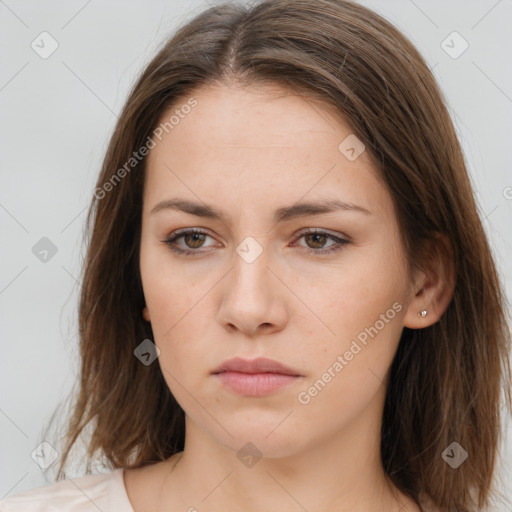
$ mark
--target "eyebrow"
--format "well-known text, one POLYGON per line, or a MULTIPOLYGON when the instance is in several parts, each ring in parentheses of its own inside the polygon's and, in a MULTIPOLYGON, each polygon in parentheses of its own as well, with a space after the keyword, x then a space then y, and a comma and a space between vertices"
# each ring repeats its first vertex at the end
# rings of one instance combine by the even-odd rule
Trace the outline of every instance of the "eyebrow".
MULTIPOLYGON (((277 223, 299 217, 329 213, 336 211, 352 211, 362 213, 366 215, 373 214, 365 208, 356 204, 342 201, 337 199, 328 199, 314 202, 305 202, 277 209, 274 214, 274 222, 277 223)), ((162 201, 156 204, 151 210, 150 215, 166 209, 179 210, 200 217, 215 219, 225 222, 227 216, 226 212, 211 205, 176 198, 162 201)))

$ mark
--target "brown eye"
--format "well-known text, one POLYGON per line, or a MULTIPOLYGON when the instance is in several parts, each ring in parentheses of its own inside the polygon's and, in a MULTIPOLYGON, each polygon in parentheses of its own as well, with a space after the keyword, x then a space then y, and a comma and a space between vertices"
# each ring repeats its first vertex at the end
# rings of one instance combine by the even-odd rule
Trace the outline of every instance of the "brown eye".
POLYGON ((350 244, 349 240, 340 238, 324 231, 310 231, 302 233, 300 239, 305 239, 307 246, 303 246, 307 252, 319 255, 334 252, 342 249, 344 245, 350 244), (325 243, 329 240, 336 242, 329 246, 325 247, 325 243))
POLYGON ((164 241, 174 252, 187 255, 195 253, 199 254, 205 251, 198 250, 203 247, 206 237, 210 237, 207 232, 196 230, 180 230, 170 235, 169 238, 164 241), (183 239, 185 245, 181 246, 176 242, 181 239, 183 239))
MULTIPOLYGON (((164 241, 175 253, 186 255, 198 255, 205 252, 200 248, 204 247, 205 238, 209 236, 207 232, 196 230, 179 230, 171 235, 168 239, 164 241), (185 245, 180 245, 176 242, 182 238, 185 245)), ((312 254, 319 255, 335 252, 343 248, 343 246, 349 244, 349 240, 343 239, 323 231, 309 231, 302 234, 299 239, 305 238, 306 242, 306 247, 302 246, 306 251, 312 254), (325 244, 330 240, 336 242, 329 246, 325 247, 325 244)))
POLYGON ((309 243, 307 245, 312 244, 311 248, 318 249, 322 249, 326 242, 329 237, 324 234, 316 233, 312 233, 310 234, 304 235, 304 239, 309 243))
POLYGON ((201 246, 204 241, 204 239, 205 235, 201 233, 192 233, 188 234, 182 235, 182 237, 185 242, 187 246, 187 247, 196 249, 201 247, 201 246))

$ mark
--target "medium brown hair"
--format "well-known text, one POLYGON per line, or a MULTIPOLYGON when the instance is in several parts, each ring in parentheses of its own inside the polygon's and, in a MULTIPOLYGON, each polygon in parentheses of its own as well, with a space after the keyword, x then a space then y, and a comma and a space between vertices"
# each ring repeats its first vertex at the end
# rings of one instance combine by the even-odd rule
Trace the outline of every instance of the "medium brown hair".
MULTIPOLYGON (((99 452, 110 467, 135 468, 163 460, 184 449, 184 412, 169 391, 158 364, 144 365, 134 356, 134 349, 146 338, 153 339, 151 328, 141 317, 144 299, 139 266, 142 201, 146 159, 141 160, 106 192, 105 185, 148 140, 166 111, 207 85, 236 83, 244 85, 275 84, 322 102, 349 123, 354 134, 363 141, 379 175, 392 197, 410 269, 424 267, 426 241, 438 242, 438 233, 450 239, 456 280, 452 300, 439 322, 422 329, 404 328, 388 377, 382 427, 381 456, 385 472, 397 487, 419 504, 424 496, 442 511, 477 511, 489 505, 501 437, 500 387, 505 386, 506 404, 510 406, 510 334, 505 313, 505 299, 467 171, 465 160, 442 94, 428 66, 411 42, 384 18, 354 2, 339 0, 266 0, 250 6, 226 4, 207 9, 177 31, 142 72, 128 98, 108 147, 96 188, 86 220, 88 243, 83 273, 79 310, 80 379, 68 425, 58 479, 77 439, 88 425, 92 427, 87 445, 89 461, 99 452), (469 453, 469 458, 454 471, 440 455, 455 440, 469 453)), ((437 253, 443 255, 444 247, 437 243, 437 253)))

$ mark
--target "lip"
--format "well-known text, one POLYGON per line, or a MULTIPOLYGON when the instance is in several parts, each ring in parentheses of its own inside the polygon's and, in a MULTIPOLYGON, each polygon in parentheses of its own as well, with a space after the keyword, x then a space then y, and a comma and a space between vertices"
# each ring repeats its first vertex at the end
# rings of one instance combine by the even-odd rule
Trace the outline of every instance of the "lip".
POLYGON ((272 373, 277 374, 295 376, 302 376, 299 372, 284 365, 274 360, 262 357, 250 360, 248 360, 238 357, 224 361, 217 369, 215 369, 212 373, 216 374, 224 372, 236 372, 250 374, 272 373))
POLYGON ((291 385, 304 377, 299 372, 283 365, 277 361, 265 358, 259 358, 251 360, 245 360, 241 358, 235 358, 226 361, 212 373, 227 387, 239 394, 244 396, 257 397, 268 395, 282 388, 291 385))

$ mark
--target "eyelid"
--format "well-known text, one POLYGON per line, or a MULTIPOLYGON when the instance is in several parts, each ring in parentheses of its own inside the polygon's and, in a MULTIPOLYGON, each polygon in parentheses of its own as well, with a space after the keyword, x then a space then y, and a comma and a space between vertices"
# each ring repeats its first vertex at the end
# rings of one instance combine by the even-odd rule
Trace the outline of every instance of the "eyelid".
POLYGON ((310 235, 318 234, 326 236, 329 240, 329 238, 335 242, 332 246, 322 249, 315 250, 315 249, 302 246, 304 250, 314 255, 324 255, 330 253, 334 253, 342 249, 344 245, 352 243, 352 240, 347 236, 343 234, 334 234, 329 230, 322 228, 305 228, 298 233, 295 240, 299 240, 305 236, 310 235))
MULTIPOLYGON (((215 237, 210 234, 209 230, 202 228, 183 228, 176 230, 169 234, 163 241, 169 245, 176 240, 188 234, 201 234, 209 237, 215 240, 215 237)), ((199 253, 201 249, 196 249, 198 250, 192 251, 199 253)))
POLYGON ((312 234, 317 233, 324 234, 334 237, 332 238, 345 239, 346 241, 350 241, 350 237, 342 233, 336 232, 323 228, 303 228, 303 229, 299 231, 296 235, 297 236, 302 236, 305 234, 312 234))
MULTIPOLYGON (((342 250, 344 246, 352 243, 352 240, 344 234, 333 234, 328 230, 321 228, 304 228, 295 235, 295 242, 307 235, 318 234, 326 236, 335 242, 333 245, 322 249, 316 249, 303 246, 299 246, 309 255, 316 256, 322 256, 334 254, 342 250)), ((215 239, 206 228, 194 228, 181 228, 171 233, 163 242, 174 252, 185 257, 190 257, 199 256, 209 251, 201 248, 193 249, 181 248, 175 244, 176 240, 188 234, 202 234, 215 239)))
MULTIPOLYGON (((350 237, 342 233, 334 232, 324 228, 304 228, 296 233, 294 237, 299 237, 308 234, 313 234, 315 233, 324 234, 340 239, 345 239, 346 242, 351 241, 350 237)), ((183 228, 176 230, 172 232, 167 236, 166 241, 170 239, 176 238, 180 235, 184 234, 193 233, 204 234, 209 236, 215 238, 208 229, 204 228, 198 228, 192 227, 190 228, 183 228)))

